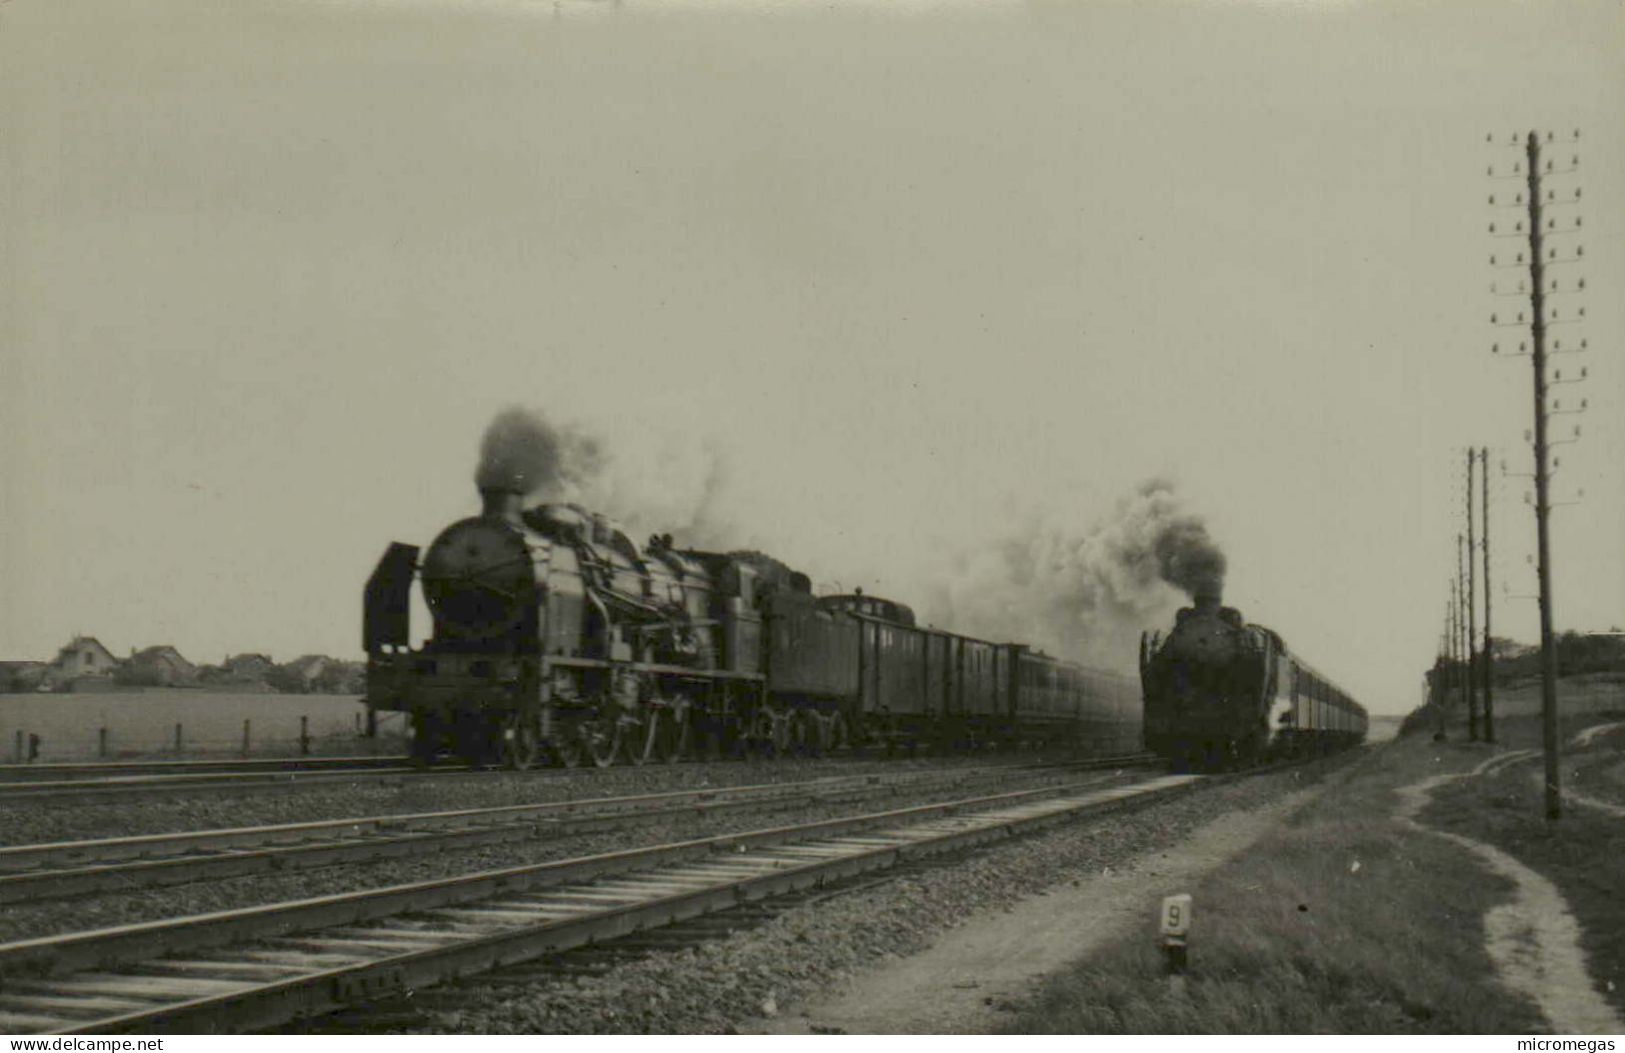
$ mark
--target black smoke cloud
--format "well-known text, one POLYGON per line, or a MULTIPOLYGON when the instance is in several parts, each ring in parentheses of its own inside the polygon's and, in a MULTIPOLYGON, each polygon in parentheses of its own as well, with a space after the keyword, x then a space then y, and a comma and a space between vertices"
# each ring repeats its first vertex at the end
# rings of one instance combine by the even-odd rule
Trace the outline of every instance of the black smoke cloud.
POLYGON ((670 531, 681 546, 722 550, 739 545, 743 538, 731 513, 730 475, 725 457, 709 439, 690 430, 669 428, 648 420, 618 419, 608 428, 563 422, 539 409, 514 406, 499 412, 487 427, 481 441, 476 486, 517 491, 533 502, 571 502, 618 520, 638 534, 670 531))
POLYGON ((511 406, 498 414, 487 427, 481 439, 479 461, 474 480, 479 488, 507 490, 542 500, 564 500, 601 472, 604 460, 601 441, 580 430, 555 424, 539 412, 511 406))

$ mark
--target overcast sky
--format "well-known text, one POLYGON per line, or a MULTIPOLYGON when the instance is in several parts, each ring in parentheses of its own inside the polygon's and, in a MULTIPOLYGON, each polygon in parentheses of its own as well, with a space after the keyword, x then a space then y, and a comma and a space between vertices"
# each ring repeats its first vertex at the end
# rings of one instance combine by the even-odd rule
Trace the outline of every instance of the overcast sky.
MULTIPOLYGON (((532 405, 609 437, 622 503, 684 525, 708 482, 733 539, 767 549, 825 583, 915 598, 1038 521, 1088 534, 1142 480, 1167 477, 1231 558, 1227 598, 1380 713, 1410 709, 1437 643, 1455 559, 1464 447, 1488 443, 1514 472, 1528 472, 1529 361, 1492 359, 1489 314, 1522 308, 1488 258, 1520 247, 1486 233, 1512 152, 1484 142, 1532 127, 1582 135, 1580 174, 1587 263, 1553 275, 1587 279, 1586 324, 1552 331, 1594 350, 1553 364, 1591 377, 1554 394, 1592 406, 1557 475, 1554 537, 1558 627, 1597 629, 1625 623, 1625 387, 1620 366, 1625 255, 1625 4, 1575 3, 709 3, 8 0, 0 9, 0 658, 48 657, 77 630, 121 652, 167 642, 198 662, 245 650, 358 654, 360 586, 389 540, 422 543, 477 504, 470 477, 483 424, 507 404, 532 405)), ((1513 595, 1533 593, 1533 527, 1519 478, 1495 479, 1492 540, 1498 575, 1513 595)), ((1497 597, 1497 630, 1532 640, 1534 603, 1497 597)))

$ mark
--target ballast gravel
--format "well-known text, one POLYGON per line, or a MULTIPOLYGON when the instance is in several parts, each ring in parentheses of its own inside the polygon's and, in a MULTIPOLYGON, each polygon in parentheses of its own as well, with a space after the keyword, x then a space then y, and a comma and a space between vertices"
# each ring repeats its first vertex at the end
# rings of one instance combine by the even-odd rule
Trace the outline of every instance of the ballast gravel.
POLYGON ((790 782, 851 775, 919 770, 940 770, 948 766, 986 767, 997 759, 961 757, 929 760, 857 758, 758 760, 534 771, 394 777, 362 776, 352 781, 311 782, 255 791, 212 792, 207 788, 149 796, 136 789, 120 797, 30 801, 25 798, 6 801, 0 809, 0 846, 301 822, 407 812, 418 812, 728 786, 790 782))
MULTIPOLYGON (((0 913, 0 943, 383 887, 575 857, 645 845, 905 807, 978 794, 1052 785, 1062 781, 1119 782, 1129 777, 1108 772, 1062 773, 1052 770, 992 775, 984 764, 979 778, 966 766, 960 783, 894 790, 883 783, 865 788, 861 797, 809 804, 802 800, 702 813, 690 811, 608 821, 590 831, 539 836, 516 831, 511 839, 477 846, 448 845, 396 858, 205 880, 177 886, 97 893, 68 898, 9 904, 0 913)), ((662 788, 672 769, 611 770, 608 780, 578 783, 574 797, 653 791, 628 786, 628 776, 646 775, 645 784, 662 788)), ((748 773, 739 771, 744 765, 720 766, 702 786, 791 781, 770 764, 748 773), (727 776, 750 775, 731 784, 727 776)), ((801 766, 802 779, 853 773, 848 763, 838 772, 801 766)), ((919 768, 881 767, 891 775, 914 774, 919 768)))
POLYGON ((1133 811, 1070 824, 907 869, 886 880, 865 879, 788 907, 778 916, 719 937, 668 950, 632 953, 596 975, 570 968, 570 955, 475 977, 304 1023, 297 1030, 314 1033, 602 1034, 617 1033, 732 1033, 747 1020, 772 1016, 866 966, 925 948, 936 934, 971 916, 1007 907, 1015 901, 1177 843, 1195 829, 1227 813, 1256 808, 1313 783, 1350 760, 1345 756, 1290 770, 1237 779, 1133 811))

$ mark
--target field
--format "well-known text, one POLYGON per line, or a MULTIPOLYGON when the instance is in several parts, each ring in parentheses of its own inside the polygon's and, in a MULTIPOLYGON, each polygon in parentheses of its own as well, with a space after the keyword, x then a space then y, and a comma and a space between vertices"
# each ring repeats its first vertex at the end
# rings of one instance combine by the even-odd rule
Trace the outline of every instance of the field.
POLYGON ((357 696, 219 693, 202 690, 171 689, 124 693, 46 694, 0 694, 0 746, 6 760, 16 762, 19 741, 25 754, 30 734, 39 736, 38 762, 98 760, 105 728, 105 759, 123 759, 232 756, 241 754, 248 721, 249 756, 267 757, 297 755, 302 717, 307 717, 311 753, 330 755, 399 754, 404 748, 400 715, 381 715, 378 740, 364 739, 365 707, 357 696), (176 725, 181 727, 180 748, 176 742, 176 725))

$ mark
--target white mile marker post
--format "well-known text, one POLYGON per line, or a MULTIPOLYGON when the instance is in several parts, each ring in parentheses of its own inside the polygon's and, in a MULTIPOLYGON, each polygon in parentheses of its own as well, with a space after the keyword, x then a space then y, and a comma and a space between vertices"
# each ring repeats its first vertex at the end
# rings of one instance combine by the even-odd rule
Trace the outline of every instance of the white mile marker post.
POLYGON ((1182 992, 1185 982, 1184 978, 1187 968, 1187 939, 1189 931, 1192 905, 1192 897, 1188 893, 1165 897, 1162 902, 1160 931, 1161 941, 1165 956, 1165 972, 1170 978, 1171 989, 1182 992))

